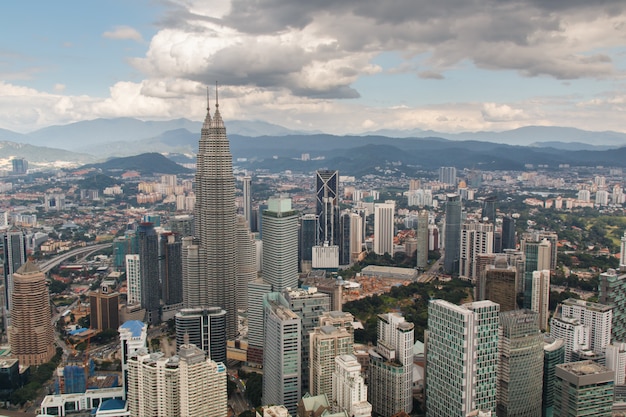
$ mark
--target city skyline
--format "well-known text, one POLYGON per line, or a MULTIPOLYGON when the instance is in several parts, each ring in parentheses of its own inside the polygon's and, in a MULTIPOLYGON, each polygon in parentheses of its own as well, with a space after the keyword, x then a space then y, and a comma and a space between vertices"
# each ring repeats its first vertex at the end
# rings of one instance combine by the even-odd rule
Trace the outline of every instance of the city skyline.
POLYGON ((626 70, 624 7, 621 2, 608 0, 601 3, 547 3, 519 0, 499 4, 483 2, 471 5, 454 1, 436 4, 413 2, 381 8, 377 3, 345 2, 338 4, 287 4, 281 8, 267 2, 232 1, 210 8, 199 2, 144 0, 130 3, 117 1, 93 5, 74 1, 61 6, 40 1, 4 4, 3 15, 7 16, 0 43, 0 128, 26 133, 47 126, 95 118, 134 117, 151 121, 183 117, 201 121, 205 85, 218 81, 223 85, 224 117, 230 120, 262 120, 298 130, 324 130, 337 134, 366 132, 381 129, 430 129, 444 132, 499 131, 532 125, 572 126, 583 129, 624 131, 621 113, 626 87, 622 80, 626 70), (97 20, 81 16, 98 16, 97 20))

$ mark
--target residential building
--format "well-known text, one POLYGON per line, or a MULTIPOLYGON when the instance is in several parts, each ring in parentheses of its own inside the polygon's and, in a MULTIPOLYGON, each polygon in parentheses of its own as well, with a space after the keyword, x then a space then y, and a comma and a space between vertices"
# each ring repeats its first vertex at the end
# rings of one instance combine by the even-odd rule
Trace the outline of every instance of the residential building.
POLYGON ((328 397, 332 397, 332 376, 335 369, 335 360, 336 356, 351 354, 353 350, 354 338, 353 333, 348 331, 346 328, 330 326, 316 327, 309 335, 310 351, 309 370, 309 390, 312 395, 326 394, 328 397))
POLYGON ((330 396, 332 402, 338 410, 347 412, 349 416, 356 417, 370 417, 372 412, 372 406, 367 400, 367 387, 361 373, 361 366, 356 357, 351 354, 337 356, 334 360, 335 368, 332 377, 332 392, 330 396))
POLYGON ((477 259, 479 254, 488 254, 492 253, 493 247, 493 224, 473 221, 463 223, 461 227, 460 255, 459 276, 464 279, 474 280, 478 279, 477 268, 477 259))
POLYGON ((564 317, 571 317, 577 319, 589 329, 590 333, 590 343, 589 348, 598 354, 603 354, 606 348, 610 343, 611 339, 611 335, 613 312, 614 307, 588 301, 573 299, 566 299, 561 305, 561 315, 564 317))
POLYGON ((532 287, 531 310, 537 312, 539 315, 539 319, 540 329, 543 331, 547 331, 548 327, 548 322, 550 314, 549 308, 550 286, 550 271, 548 270, 532 271, 532 287))
POLYGON ((573 352, 585 350, 588 350, 590 345, 590 333, 589 328, 578 319, 570 317, 554 317, 551 319, 550 332, 550 336, 556 339, 562 339, 564 342, 564 363, 571 362, 573 358, 573 352))
POLYGON ((368 398, 372 405, 373 412, 383 415, 391 415, 401 412, 411 413, 413 407, 412 400, 414 324, 406 321, 399 313, 387 313, 378 315, 377 338, 377 344, 375 348, 370 349, 368 398))
POLYGON ((605 272, 600 274, 599 279, 599 296, 598 300, 600 304, 613 306, 612 336, 615 341, 626 341, 626 274, 617 271, 613 269, 610 269, 605 272))

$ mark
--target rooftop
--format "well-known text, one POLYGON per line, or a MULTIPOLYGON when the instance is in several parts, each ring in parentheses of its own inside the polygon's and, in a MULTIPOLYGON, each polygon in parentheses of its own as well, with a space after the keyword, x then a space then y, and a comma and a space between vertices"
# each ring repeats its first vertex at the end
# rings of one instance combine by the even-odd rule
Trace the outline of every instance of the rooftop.
POLYGON ((131 333, 132 337, 141 337, 143 330, 146 324, 142 322, 137 320, 129 320, 131 321, 127 321, 120 326, 121 329, 128 329, 131 333))

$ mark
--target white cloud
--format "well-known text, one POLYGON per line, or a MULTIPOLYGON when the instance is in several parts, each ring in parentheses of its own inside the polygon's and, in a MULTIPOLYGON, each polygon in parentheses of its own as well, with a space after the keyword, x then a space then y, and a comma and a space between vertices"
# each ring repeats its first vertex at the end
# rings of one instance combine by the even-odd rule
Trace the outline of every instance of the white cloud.
POLYGON ((55 92, 56 92, 60 93, 64 91, 66 87, 66 85, 60 83, 56 83, 53 88, 55 92))
POLYGON ((117 26, 111 31, 106 31, 101 35, 105 38, 117 40, 132 40, 138 42, 143 42, 143 38, 141 34, 135 29, 131 27, 127 26, 117 26))

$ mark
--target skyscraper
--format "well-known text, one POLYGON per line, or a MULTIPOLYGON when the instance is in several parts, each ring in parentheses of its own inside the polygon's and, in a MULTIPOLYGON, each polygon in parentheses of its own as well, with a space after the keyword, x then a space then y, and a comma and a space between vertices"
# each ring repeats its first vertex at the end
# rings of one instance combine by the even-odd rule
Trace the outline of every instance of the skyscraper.
POLYGON ((506 249, 516 249, 515 228, 515 219, 509 216, 505 216, 502 220, 502 242, 501 246, 503 251, 506 249))
POLYGON ((462 223, 461 230, 459 275, 466 279, 475 280, 478 278, 477 269, 477 258, 479 254, 488 254, 492 253, 493 245, 493 224, 489 223, 475 222, 468 222, 462 223))
POLYGON ((531 308, 533 291, 532 288, 533 271, 551 269, 551 243, 546 238, 541 241, 523 240, 521 247, 525 255, 524 282, 524 308, 531 308))
POLYGON ((278 196, 268 199, 268 208, 262 213, 263 241, 262 258, 263 268, 262 275, 265 282, 271 285, 274 292, 280 292, 287 288, 297 288, 298 284, 298 212, 292 209, 290 198, 283 196, 278 196))
POLYGON ((200 261, 198 271, 189 270, 186 272, 198 272, 198 276, 189 277, 191 281, 202 281, 200 288, 207 292, 199 294, 199 304, 191 307, 210 306, 220 306, 227 311, 227 337, 232 340, 238 332, 238 323, 236 299, 236 231, 235 182, 232 167, 232 159, 225 127, 219 111, 219 104, 216 96, 216 109, 212 119, 207 104, 207 114, 201 130, 197 160, 197 170, 195 180, 196 203, 195 208, 195 227, 199 245, 198 256, 200 261))
POLYGON ((477 300, 490 300, 500 305, 500 311, 503 312, 517 309, 516 292, 518 275, 516 268, 508 265, 506 258, 502 256, 496 257, 494 265, 487 265, 485 271, 483 271, 479 279, 480 285, 477 286, 477 300))
POLYGON ((614 269, 610 269, 605 272, 600 274, 599 281, 599 298, 598 300, 600 304, 610 305, 614 306, 613 315, 613 323, 612 330, 613 338, 618 341, 626 341, 626 274, 623 273, 619 274, 614 269))
POLYGON ((381 255, 387 253, 392 256, 394 252, 394 218, 395 204, 391 203, 377 203, 374 207, 374 253, 381 255))
POLYGON ((125 256, 127 283, 127 300, 128 304, 141 304, 141 277, 140 258, 138 254, 128 254, 125 256))
POLYGON ((15 228, 12 228, 2 234, 3 256, 3 265, 4 275, 3 280, 5 295, 5 304, 3 307, 5 331, 10 323, 10 313, 12 306, 12 301, 13 281, 12 276, 22 265, 26 263, 26 240, 24 232, 15 228))
POLYGON ((339 173, 335 170, 318 170, 316 173, 316 208, 319 221, 319 229, 318 238, 320 243, 328 242, 329 245, 338 245, 338 228, 339 208, 339 173))
MULTIPOLYGON (((429 218, 428 211, 423 210, 418 213, 416 236, 417 243, 416 258, 416 266, 419 268, 425 268, 428 264, 428 245, 429 231, 428 226, 429 218)), ((409 252, 407 255, 411 255, 409 252)))
POLYGON ((460 241, 461 237, 461 202, 459 194, 448 194, 445 212, 445 238, 444 243, 445 247, 444 264, 444 269, 448 274, 459 274, 460 241))
POLYGON ((137 230, 137 235, 139 248, 140 270, 140 279, 141 307, 146 310, 146 321, 150 324, 158 324, 160 321, 160 299, 161 292, 159 280, 159 249, 158 236, 154 228, 152 223, 141 223, 137 230))
POLYGON ((119 294, 107 285, 102 284, 99 291, 93 291, 89 294, 90 314, 90 327, 100 331, 108 329, 117 329, 119 326, 119 294))
POLYGON ((217 362, 225 363, 227 346, 226 339, 226 311, 218 307, 202 308, 182 309, 175 315, 176 339, 177 351, 184 344, 192 344, 207 353, 209 358, 217 362))
POLYGON ((590 333, 590 344, 589 348, 598 354, 604 354, 607 346, 610 345, 613 314, 613 307, 593 302, 575 299, 571 299, 564 300, 560 307, 562 317, 569 317, 577 319, 589 329, 590 333))
POLYGON ((578 319, 570 317, 554 317, 551 319, 550 336, 556 339, 562 339, 564 342, 564 362, 571 362, 573 357, 573 352, 589 349, 590 343, 590 335, 589 328, 586 326, 578 319))
POLYGON ((242 178, 243 186, 243 204, 244 218, 249 228, 252 224, 252 211, 251 188, 251 176, 247 175, 242 178))
POLYGON ((454 167, 440 167, 439 170, 439 182, 449 185, 456 185, 456 168, 454 167))
POLYGON ((613 372, 606 367, 589 360, 579 362, 567 363, 556 366, 555 374, 556 378, 555 387, 554 416, 578 416, 601 417, 612 415, 613 396, 614 390, 613 372))
POLYGON ((531 309, 539 314, 539 323, 541 331, 546 331, 548 327, 548 321, 550 313, 549 308, 550 284, 550 270, 542 270, 540 271, 533 271, 532 276, 532 290, 531 309))
POLYGON ((12 355, 16 357, 22 366, 40 365, 49 361, 55 355, 54 332, 51 321, 51 313, 48 289, 44 273, 32 262, 28 261, 13 273, 13 300, 11 314, 12 320, 9 337, 12 355))
POLYGON ((317 235, 318 237, 318 216, 315 214, 306 214, 301 217, 300 222, 299 251, 300 269, 304 272, 308 272, 311 270, 312 256, 312 248, 318 244, 317 235))
POLYGON ((292 311, 278 301, 279 293, 271 293, 266 296, 264 303, 265 313, 265 345, 263 355, 264 374, 263 379, 263 401, 268 404, 283 404, 291 414, 295 414, 301 395, 301 319, 292 311))
POLYGON ((254 239, 250 231, 248 224, 243 216, 237 216, 237 250, 236 255, 237 275, 237 285, 236 300, 238 309, 248 310, 248 283, 257 278, 256 259, 256 248, 254 239))
POLYGON ((406 321, 399 313, 387 313, 378 315, 377 332, 377 343, 376 348, 370 349, 369 378, 369 399, 372 405, 373 412, 383 415, 392 415, 403 411, 409 414, 412 410, 413 351, 414 337, 414 324, 406 321))
POLYGON ((160 279, 162 287, 162 298, 165 305, 171 305, 183 303, 182 259, 182 243, 174 233, 164 233, 160 235, 160 253, 159 257, 160 269, 160 279))
POLYGON ((495 412, 496 408, 497 369, 499 357, 498 346, 499 305, 490 301, 480 301, 459 306, 443 300, 434 300, 429 303, 428 320, 428 336, 426 366, 427 372, 426 401, 427 417, 464 417, 474 410, 484 410, 495 412))
POLYGON ((544 333, 543 387, 542 392, 542 417, 553 417, 554 392, 555 386, 555 371, 556 365, 564 363, 564 341, 561 339, 556 339, 544 333))
POLYGON ((543 386, 544 346, 543 336, 539 328, 538 317, 537 313, 529 310, 515 310, 506 312, 500 314, 499 354, 497 400, 497 413, 498 417, 517 416, 539 416, 541 412, 541 402, 528 400, 541 398, 543 386))
POLYGON ((335 369, 335 358, 340 355, 351 354, 353 351, 353 334, 345 328, 330 326, 322 326, 314 329, 309 335, 310 347, 310 365, 309 388, 312 395, 326 394, 329 398, 332 397, 332 375, 335 369))

